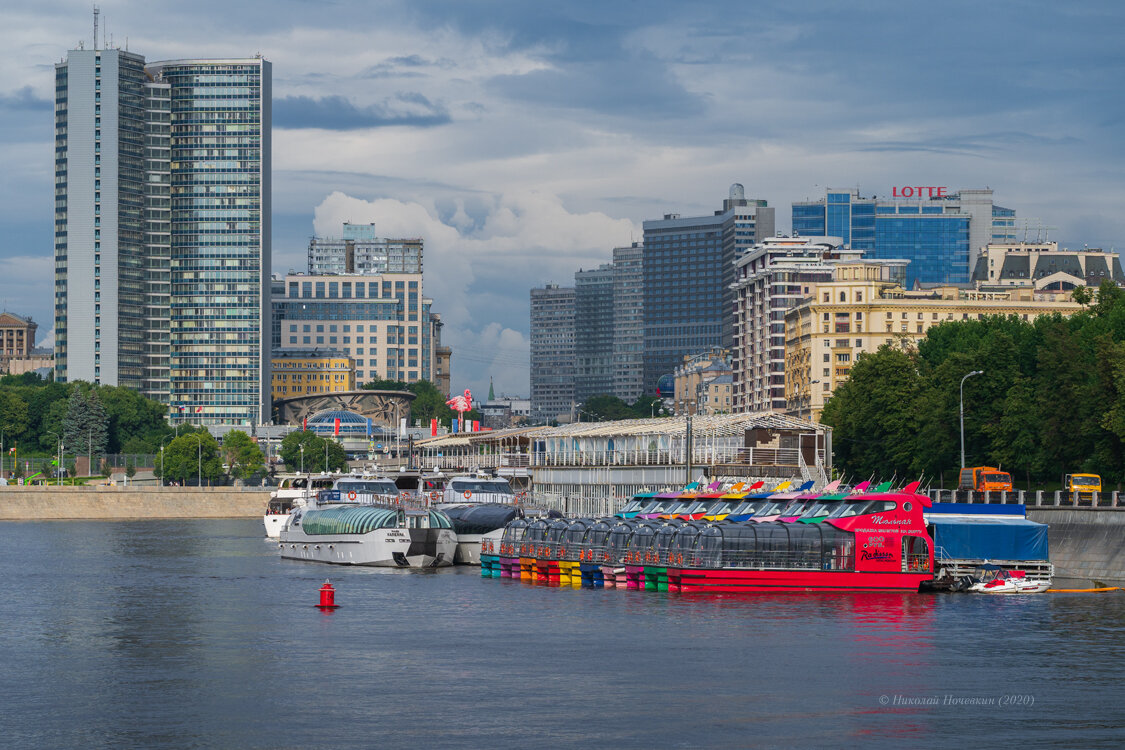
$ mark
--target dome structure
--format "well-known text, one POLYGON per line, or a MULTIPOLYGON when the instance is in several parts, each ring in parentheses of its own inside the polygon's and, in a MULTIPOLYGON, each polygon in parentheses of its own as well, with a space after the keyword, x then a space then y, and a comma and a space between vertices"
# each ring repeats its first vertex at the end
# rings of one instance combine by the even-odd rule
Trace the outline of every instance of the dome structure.
POLYGON ((374 423, 367 418, 355 412, 339 409, 320 411, 307 419, 307 429, 321 436, 334 435, 335 431, 336 420, 339 419, 339 434, 344 436, 371 435, 390 435, 394 432, 374 423))

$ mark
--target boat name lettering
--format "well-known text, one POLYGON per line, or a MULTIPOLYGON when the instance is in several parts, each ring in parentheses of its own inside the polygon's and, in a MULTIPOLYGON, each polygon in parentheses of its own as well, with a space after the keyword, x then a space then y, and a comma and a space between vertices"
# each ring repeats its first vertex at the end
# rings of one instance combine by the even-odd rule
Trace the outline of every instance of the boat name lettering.
POLYGON ((405 531, 401 530, 387 530, 387 537, 406 537, 407 535, 405 531))
POLYGON ((871 519, 872 523, 885 525, 889 524, 902 525, 908 525, 912 523, 912 519, 887 519, 876 516, 871 519))
POLYGON ((872 551, 864 549, 861 554, 861 559, 865 561, 884 561, 888 562, 893 561, 894 557, 890 552, 880 551, 872 551))

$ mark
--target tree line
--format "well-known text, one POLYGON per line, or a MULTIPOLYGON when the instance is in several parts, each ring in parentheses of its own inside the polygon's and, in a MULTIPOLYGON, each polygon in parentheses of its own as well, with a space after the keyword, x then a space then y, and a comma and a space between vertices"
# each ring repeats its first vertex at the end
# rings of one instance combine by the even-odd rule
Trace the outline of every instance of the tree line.
POLYGON ((976 320, 946 321, 930 329, 916 347, 882 346, 877 352, 859 355, 848 376, 825 405, 820 421, 833 427, 834 464, 852 477, 928 477, 934 484, 955 482, 961 451, 960 415, 962 379, 977 369, 983 373, 964 380, 964 447, 967 466, 992 465, 1010 472, 1017 486, 1035 486, 1058 481, 1067 473, 1087 472, 1100 474, 1105 481, 1118 483, 1125 479, 1125 291, 1106 281, 1094 294, 1085 289, 1074 290, 1074 298, 1085 306, 1082 311, 1067 318, 1060 314, 1043 315, 1030 322, 1014 316, 986 316, 976 320))

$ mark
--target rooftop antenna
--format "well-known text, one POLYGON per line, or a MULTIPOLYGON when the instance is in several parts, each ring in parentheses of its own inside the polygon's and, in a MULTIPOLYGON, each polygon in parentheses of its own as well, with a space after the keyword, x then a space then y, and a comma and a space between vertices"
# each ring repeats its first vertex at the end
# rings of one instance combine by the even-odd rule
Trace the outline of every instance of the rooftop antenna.
POLYGON ((97 43, 99 20, 99 15, 100 11, 97 5, 93 5, 93 49, 97 50, 97 43))

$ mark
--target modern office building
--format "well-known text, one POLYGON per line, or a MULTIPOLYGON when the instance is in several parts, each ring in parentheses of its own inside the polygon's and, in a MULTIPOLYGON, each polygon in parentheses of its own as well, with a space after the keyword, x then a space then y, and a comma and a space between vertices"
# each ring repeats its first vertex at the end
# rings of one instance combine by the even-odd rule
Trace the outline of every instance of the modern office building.
POLYGON ((1022 285, 988 290, 947 286, 915 290, 903 288, 899 261, 841 260, 835 264, 833 280, 815 284, 800 302, 785 312, 785 409, 787 414, 817 421, 825 403, 838 386, 845 381, 860 354, 874 352, 882 345, 911 347, 926 336, 930 328, 947 321, 977 319, 989 315, 1014 315, 1028 322, 1043 314, 1072 314, 1082 308, 1066 291, 1037 290, 1028 279, 1022 285))
POLYGON ((144 151, 145 131, 145 84, 144 57, 116 49, 75 49, 55 67, 56 94, 55 115, 55 375, 60 382, 79 380, 138 389, 142 388, 144 315, 143 279, 145 248, 142 228, 145 197, 144 151))
POLYGON ((839 236, 849 248, 863 252, 867 259, 905 259, 910 261, 906 283, 967 284, 979 250, 991 242, 1015 242, 1016 211, 994 205, 991 189, 975 189, 950 192, 944 187, 895 187, 892 198, 860 197, 858 189, 828 189, 823 200, 792 203, 793 234, 801 236, 839 236))
POLYGON ((671 374, 684 356, 714 347, 727 348, 733 344, 735 260, 763 238, 774 235, 774 210, 763 200, 746 199, 742 185, 734 184, 723 206, 711 216, 683 217, 678 214, 666 214, 663 219, 644 221, 643 283, 644 336, 643 381, 644 393, 655 394, 659 377, 671 374))
POLYGON ((1095 248, 1086 248, 1077 251, 1059 250, 1056 242, 988 244, 977 259, 971 280, 977 288, 1033 285, 1036 290, 1068 291, 1082 286, 1097 287, 1104 281, 1111 281, 1120 286, 1125 286, 1125 275, 1118 253, 1095 248))
POLYGON ((272 354, 272 395, 275 400, 316 394, 348 392, 356 389, 354 361, 345 353, 333 349, 275 349, 272 354))
POLYGON ((149 64, 145 72, 156 82, 167 83, 170 102, 170 162, 171 196, 169 376, 171 410, 201 424, 262 423, 270 421, 270 308, 269 303, 271 248, 271 64, 260 58, 240 59, 178 60, 149 64))
POLYGON ((533 288, 530 292, 530 381, 532 418, 539 422, 572 419, 575 410, 576 304, 576 290, 548 283, 544 288, 533 288))
POLYGON ((352 274, 422 273, 423 240, 419 238, 405 239, 377 238, 374 224, 358 224, 345 223, 340 238, 311 238, 308 250, 308 270, 311 275, 352 274))
POLYGON ((594 269, 575 272, 575 361, 576 365, 574 395, 575 401, 580 405, 592 396, 613 394, 615 389, 614 366, 615 311, 614 306, 614 269, 612 264, 604 264, 594 269))
POLYGON ((273 297, 273 328, 272 345, 276 348, 304 348, 323 347, 341 352, 355 361, 356 386, 362 387, 367 381, 383 379, 410 382, 435 379, 435 349, 440 348, 441 318, 430 310, 432 301, 422 296, 422 274, 322 275, 293 274, 285 276, 283 292, 273 297))
POLYGON ((643 243, 635 242, 628 246, 613 248, 613 388, 611 392, 630 405, 643 395, 644 305, 643 243))
POLYGON ((785 410, 785 311, 807 296, 815 283, 832 280, 835 261, 845 258, 860 258, 861 252, 845 250, 840 237, 772 237, 754 247, 737 261, 735 341, 732 350, 732 407, 735 412, 780 411, 785 410))
POLYGON ((56 378, 130 387, 171 406, 172 419, 211 425, 268 422, 270 407, 268 288, 270 273, 270 63, 260 58, 170 61, 147 64, 141 55, 116 49, 74 49, 56 68, 56 118, 55 279, 56 378))

